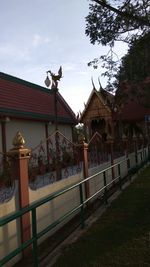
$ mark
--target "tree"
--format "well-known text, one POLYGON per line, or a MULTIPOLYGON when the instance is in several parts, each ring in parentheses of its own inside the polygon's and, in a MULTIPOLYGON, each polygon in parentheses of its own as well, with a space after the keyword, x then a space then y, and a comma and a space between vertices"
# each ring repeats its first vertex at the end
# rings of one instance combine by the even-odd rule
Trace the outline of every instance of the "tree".
POLYGON ((126 80, 130 82, 135 83, 143 81, 150 75, 150 32, 139 39, 134 41, 130 47, 127 54, 122 58, 122 62, 118 73, 117 79, 121 82, 126 80))
POLYGON ((117 62, 114 58, 114 54, 113 49, 115 42, 119 42, 122 41, 128 43, 130 48, 136 40, 138 40, 150 32, 150 5, 149 0, 109 0, 111 1, 103 0, 90 0, 89 10, 90 9, 89 15, 86 18, 86 27, 85 34, 90 37, 90 42, 93 44, 97 43, 106 46, 107 44, 110 48, 108 55, 102 55, 98 60, 97 58, 87 64, 90 66, 92 64, 95 69, 98 63, 102 61, 103 63, 103 67, 107 69, 104 75, 108 76, 110 82, 111 77, 117 70, 117 62))
POLYGON ((149 101, 150 97, 150 89, 149 91, 150 85, 150 49, 149 51, 150 43, 150 33, 149 33, 139 39, 134 41, 129 50, 127 54, 123 57, 121 65, 119 70, 116 76, 115 86, 117 90, 116 95, 116 97, 117 101, 122 102, 126 101, 126 99, 132 98, 139 103, 146 107, 150 107, 149 101))
POLYGON ((92 3, 89 5, 90 10, 89 14, 86 18, 86 30, 85 32, 90 38, 91 43, 94 44, 97 42, 103 45, 113 45, 115 41, 123 41, 129 43, 138 38, 139 36, 144 35, 150 30, 150 5, 149 0, 119 0, 121 1, 114 0, 110 1, 102 0, 91 0, 92 3), (111 1, 112 5, 108 3, 111 1), (117 6, 117 2, 119 3, 117 6))

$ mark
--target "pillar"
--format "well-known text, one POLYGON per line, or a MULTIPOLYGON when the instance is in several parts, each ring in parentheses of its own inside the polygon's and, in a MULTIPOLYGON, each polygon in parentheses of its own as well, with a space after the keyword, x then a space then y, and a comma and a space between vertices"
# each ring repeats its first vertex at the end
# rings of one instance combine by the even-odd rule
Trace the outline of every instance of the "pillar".
MULTIPOLYGON (((89 174, 88 176, 88 144, 84 141, 85 139, 83 134, 82 133, 79 137, 79 141, 82 152, 83 166, 83 175, 84 179, 88 178, 89 174)), ((85 193, 86 199, 90 196, 89 181, 85 182, 85 193)))
MULTIPOLYGON (((21 209, 28 206, 29 204, 29 187, 28 166, 28 161, 30 157, 30 149, 28 149, 24 147, 25 142, 20 132, 17 132, 17 133, 13 141, 13 146, 14 146, 7 154, 10 160, 10 162, 12 177, 15 181, 16 178, 18 180, 19 192, 19 208, 21 209)), ((26 214, 22 216, 20 221, 21 223, 21 242, 23 243, 30 239, 31 238, 30 225, 30 215, 31 214, 27 213, 26 214)), ((29 248, 28 248, 23 251, 23 255, 25 256, 28 252, 29 248)))

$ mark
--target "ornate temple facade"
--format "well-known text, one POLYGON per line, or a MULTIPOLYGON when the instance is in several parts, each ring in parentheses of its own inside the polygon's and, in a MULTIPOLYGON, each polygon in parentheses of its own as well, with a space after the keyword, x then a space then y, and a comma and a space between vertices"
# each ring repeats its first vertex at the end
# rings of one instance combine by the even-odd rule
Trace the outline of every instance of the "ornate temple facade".
POLYGON ((99 132, 101 135, 103 140, 105 141, 110 137, 114 138, 115 134, 115 130, 114 126, 116 121, 116 108, 114 104, 114 95, 105 91, 105 90, 101 88, 98 92, 94 87, 90 95, 84 110, 81 115, 80 120, 80 122, 84 123, 86 130, 88 140, 95 132, 99 132))
MULTIPOLYGON (((124 100, 120 106, 116 100, 116 96, 110 93, 105 90, 100 86, 100 90, 96 90, 94 85, 91 93, 83 111, 80 117, 80 122, 84 124, 85 128, 85 133, 87 142, 89 142, 94 134, 98 133, 101 139, 101 145, 105 147, 111 146, 113 143, 113 150, 116 156, 122 151, 128 150, 128 152, 134 151, 143 146, 150 143, 150 108, 147 108, 142 105, 133 98, 127 97, 125 102, 124 100)), ((127 92, 130 94, 130 91, 127 92)))
POLYGON ((130 138, 136 135, 138 138, 141 134, 144 138, 144 136, 149 135, 150 121, 150 108, 142 106, 136 101, 128 97, 126 102, 122 103, 122 105, 118 105, 116 99, 115 95, 112 94, 103 89, 102 87, 98 90, 94 87, 91 93, 83 111, 80 118, 80 122, 84 123, 88 140, 95 132, 99 132, 103 140, 107 141, 108 138, 112 138, 116 140, 120 139, 126 135, 130 138))

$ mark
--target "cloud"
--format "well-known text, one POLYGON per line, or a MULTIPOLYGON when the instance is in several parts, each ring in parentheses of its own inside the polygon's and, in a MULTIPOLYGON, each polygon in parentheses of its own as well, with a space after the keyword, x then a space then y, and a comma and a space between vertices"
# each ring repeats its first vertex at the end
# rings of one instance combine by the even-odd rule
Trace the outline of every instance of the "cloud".
POLYGON ((33 37, 32 45, 35 47, 39 46, 41 43, 41 36, 37 34, 36 33, 33 37))
MULTIPOLYGON (((34 34, 31 38, 28 38, 28 40, 26 43, 22 41, 15 42, 13 43, 9 42, 4 42, 0 43, 0 60, 3 61, 8 62, 8 64, 11 62, 19 62, 17 61, 23 62, 27 62, 34 58, 34 52, 36 47, 38 49, 40 46, 48 44, 52 41, 51 40, 49 37, 44 37, 38 34, 34 34)), ((41 49, 40 53, 42 51, 41 49)))
POLYGON ((46 44, 51 43, 51 39, 48 37, 44 37, 38 34, 35 34, 33 35, 32 44, 33 47, 38 47, 44 44, 46 44))
POLYGON ((11 44, 5 43, 6 44, 1 44, 0 47, 0 59, 3 60, 14 60, 12 61, 23 60, 28 61, 30 60, 30 56, 29 49, 25 47, 23 48, 24 47, 19 47, 11 44))
POLYGON ((62 64, 63 66, 64 71, 72 71, 76 70, 77 66, 73 63, 69 62, 65 62, 62 64))
POLYGON ((77 71, 76 73, 79 75, 84 75, 82 76, 88 75, 88 72, 86 71, 77 71))

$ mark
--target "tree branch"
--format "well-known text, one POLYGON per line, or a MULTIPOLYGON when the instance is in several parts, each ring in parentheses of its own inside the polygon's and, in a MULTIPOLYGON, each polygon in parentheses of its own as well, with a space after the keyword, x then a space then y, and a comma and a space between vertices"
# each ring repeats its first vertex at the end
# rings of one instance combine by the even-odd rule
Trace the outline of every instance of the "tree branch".
POLYGON ((133 19, 131 20, 136 21, 140 23, 140 25, 145 26, 146 26, 150 27, 150 21, 149 21, 144 18, 134 15, 131 13, 126 12, 122 11, 121 11, 118 9, 108 4, 102 0, 91 0, 94 2, 100 5, 105 8, 109 9, 109 10, 114 12, 119 15, 126 18, 133 19))

